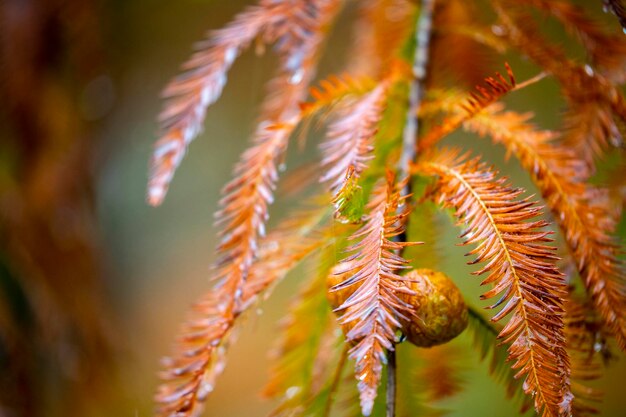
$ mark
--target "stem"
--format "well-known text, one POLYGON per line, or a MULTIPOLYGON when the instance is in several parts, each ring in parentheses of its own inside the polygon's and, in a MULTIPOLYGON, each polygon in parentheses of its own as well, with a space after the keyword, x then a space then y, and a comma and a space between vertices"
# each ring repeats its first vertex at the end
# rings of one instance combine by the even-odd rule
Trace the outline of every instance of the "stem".
MULTIPOLYGON (((415 41, 416 45, 414 53, 412 71, 413 79, 410 85, 409 98, 409 106, 404 127, 402 151, 399 163, 398 170, 402 178, 409 176, 411 166, 417 159, 417 138, 420 126, 418 115, 418 111, 423 98, 429 58, 429 52, 432 29, 432 22, 435 0, 421 0, 419 11, 420 15, 416 24, 415 33, 415 41)), ((396 379, 396 351, 395 347, 387 351, 387 374, 386 397, 386 417, 395 417, 397 384, 396 379)), ((402 190, 402 196, 409 196, 412 191, 411 182, 408 180, 402 190)), ((404 232, 397 237, 398 241, 407 242, 406 227, 404 232)))
MULTIPOLYGON (((419 129, 419 120, 417 116, 424 94, 424 86, 427 75, 427 69, 429 58, 429 51, 432 28, 432 18, 435 0, 421 0, 420 14, 415 31, 415 39, 416 45, 412 67, 413 81, 410 86, 409 99, 409 107, 407 113, 406 122, 403 133, 403 145, 401 157, 399 164, 400 173, 405 176, 409 174, 410 166, 415 160, 417 156, 417 136, 419 129)), ((410 193, 410 185, 407 183, 407 194, 410 193)))

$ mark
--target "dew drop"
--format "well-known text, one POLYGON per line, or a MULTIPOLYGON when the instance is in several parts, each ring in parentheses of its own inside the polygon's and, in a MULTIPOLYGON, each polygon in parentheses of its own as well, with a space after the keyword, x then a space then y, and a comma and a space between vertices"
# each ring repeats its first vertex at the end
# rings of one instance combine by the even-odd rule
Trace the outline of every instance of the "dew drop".
MULTIPOLYGON (((570 410, 572 401, 574 400, 574 395, 570 392, 569 392, 565 395, 564 395, 563 399, 559 405, 562 410, 570 410)), ((567 415, 571 415, 571 413, 567 415)))
POLYGON ((238 51, 236 47, 231 47, 226 50, 224 54, 224 60, 226 63, 226 65, 231 65, 236 57, 238 51))
POLYGON ((298 84, 303 80, 304 76, 304 69, 300 68, 299 67, 296 71, 295 70, 289 80, 289 83, 293 85, 297 85, 298 84))
POLYGON ((218 363, 215 367, 214 373, 217 374, 221 374, 225 368, 225 364, 222 360, 222 362, 218 363))
POLYGON ((204 382, 201 386, 198 392, 198 397, 201 399, 206 399, 206 398, 214 389, 214 384, 204 382))
POLYGON ((505 34, 505 30, 503 26, 497 25, 492 25, 491 29, 495 36, 502 36, 505 34))
POLYGON ((288 399, 292 399, 293 398, 300 392, 301 388, 298 386, 292 386, 288 388, 285 393, 285 397, 288 399))

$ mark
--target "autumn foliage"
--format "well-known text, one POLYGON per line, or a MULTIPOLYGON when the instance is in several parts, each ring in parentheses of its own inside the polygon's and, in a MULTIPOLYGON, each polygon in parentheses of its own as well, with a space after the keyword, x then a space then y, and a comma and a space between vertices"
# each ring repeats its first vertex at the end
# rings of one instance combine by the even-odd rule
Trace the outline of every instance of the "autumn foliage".
MULTIPOLYGON (((197 302, 161 372, 162 381, 156 396, 158 416, 198 417, 223 368, 232 333, 242 315, 304 258, 320 266, 294 303, 265 394, 280 402, 273 415, 330 415, 359 402, 362 415, 378 414, 376 403, 387 398, 388 415, 394 415, 396 404, 408 414, 416 412, 395 390, 395 371, 409 365, 395 360, 398 343, 412 343, 424 357, 439 355, 438 363, 453 361, 452 349, 424 351, 425 347, 447 342, 469 326, 481 356, 491 358, 490 370, 523 410, 532 407, 541 416, 593 415, 601 395, 584 384, 602 374, 599 354, 614 345, 626 351, 626 278, 620 242, 614 237, 622 214, 624 180, 603 184, 595 178, 607 159, 622 159, 626 104, 620 87, 626 80, 626 39, 618 28, 625 11, 620 1, 605 1, 605 8, 617 16, 608 28, 595 21, 591 8, 603 8, 600 0, 582 8, 564 0, 489 0, 492 19, 468 19, 476 5, 463 1, 363 0, 348 8, 356 29, 345 74, 317 81, 317 66, 328 34, 347 2, 339 0, 261 0, 235 17, 226 27, 209 33, 164 92, 165 103, 160 118, 160 137, 155 146, 148 192, 149 204, 160 205, 191 141, 200 135, 207 108, 219 98, 234 60, 252 45, 270 45, 280 59, 276 76, 271 80, 251 144, 236 164, 232 181, 225 186, 216 221, 220 231, 211 289, 197 302), (427 230, 432 222, 420 207, 432 203, 451 213, 461 231, 461 240, 486 289, 480 299, 490 300, 488 320, 455 286, 452 278, 424 267, 430 260, 409 257, 417 243, 411 229, 427 230), (318 178, 326 192, 313 182, 303 184, 318 195, 286 217, 275 230, 265 230, 290 139, 307 134, 313 123, 327 126, 325 138, 319 145, 318 178), (521 112, 501 101, 530 86, 553 81, 565 105, 558 129, 537 128, 531 112, 521 112), (484 137, 501 147, 527 171, 539 195, 532 196, 502 176, 479 155, 470 156, 471 141, 484 137), (586 54, 577 59, 540 30, 546 16, 559 23, 586 54), (520 82, 503 56, 529 59, 536 75, 520 82), (460 135, 468 149, 458 149, 441 143, 451 134, 460 135), (338 401, 347 386, 357 388, 359 400, 338 401), (343 369, 353 365, 355 380, 345 380, 343 369)), ((441 375, 440 381, 430 380, 433 401, 461 390, 451 367, 423 370, 441 375)), ((435 235, 423 247, 437 244, 435 235)))

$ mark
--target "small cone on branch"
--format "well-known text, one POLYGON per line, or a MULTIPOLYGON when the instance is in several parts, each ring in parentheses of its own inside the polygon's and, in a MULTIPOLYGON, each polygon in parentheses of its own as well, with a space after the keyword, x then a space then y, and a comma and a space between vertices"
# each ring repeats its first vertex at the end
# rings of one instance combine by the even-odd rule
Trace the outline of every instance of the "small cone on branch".
MULTIPOLYGON (((407 285, 413 294, 403 293, 399 295, 402 300, 415 308, 415 314, 411 320, 402 322, 402 331, 409 342, 420 347, 429 347, 445 343, 455 338, 467 327, 468 321, 467 307, 460 291, 451 279, 443 273, 427 269, 419 269, 409 272, 405 277, 407 285)), ((348 288, 331 291, 332 287, 346 280, 351 269, 349 264, 339 264, 332 269, 327 279, 327 298, 332 308, 336 310, 347 298, 352 291, 348 288)), ((345 335, 354 327, 355 321, 342 325, 342 329, 345 335)))
POLYGON ((407 284, 414 294, 401 294, 399 298, 415 307, 415 316, 408 322, 403 323, 403 332, 406 336, 408 341, 419 347, 428 347, 445 343, 455 338, 467 327, 468 321, 467 307, 460 291, 451 279, 443 273, 427 269, 418 269, 406 274, 407 284))

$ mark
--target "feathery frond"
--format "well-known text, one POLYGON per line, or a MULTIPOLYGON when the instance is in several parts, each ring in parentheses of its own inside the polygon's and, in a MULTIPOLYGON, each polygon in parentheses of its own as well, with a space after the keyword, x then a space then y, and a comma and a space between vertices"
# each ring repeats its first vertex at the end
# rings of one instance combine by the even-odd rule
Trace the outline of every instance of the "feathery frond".
POLYGON ((159 117, 160 127, 160 140, 156 143, 151 168, 150 181, 148 191, 148 201, 153 205, 159 205, 163 200, 175 171, 182 159, 188 145, 201 131, 207 108, 219 98, 226 83, 226 74, 238 56, 258 37, 267 43, 276 43, 278 52, 285 56, 285 68, 292 73, 290 79, 293 84, 298 84, 307 69, 301 66, 302 60, 307 59, 316 54, 311 49, 315 47, 311 39, 320 37, 319 12, 338 1, 332 0, 316 0, 312 2, 301 0, 278 2, 270 0, 260 0, 259 4, 248 8, 223 29, 210 32, 206 40, 197 44, 195 53, 182 67, 184 72, 172 81, 163 92, 166 101, 162 112, 159 117))
POLYGON ((326 299, 326 277, 328 273, 328 267, 321 267, 319 272, 307 284, 292 304, 290 314, 283 322, 283 337, 273 356, 278 359, 271 372, 271 378, 263 392, 265 396, 279 398, 281 402, 271 415, 280 416, 309 415, 306 410, 318 395, 322 395, 328 380, 334 377, 333 367, 329 365, 335 361, 336 353, 342 350, 340 346, 341 336, 326 299))
MULTIPOLYGON (((402 277, 401 270, 410 268, 406 256, 417 255, 420 268, 437 261, 440 252, 408 251, 408 235, 416 238, 433 233, 431 207, 453 208, 473 263, 483 265, 472 274, 486 276, 480 284, 489 286, 480 299, 495 299, 487 309, 495 309, 491 323, 473 310, 468 314, 482 359, 489 356, 491 372, 524 411, 532 407, 543 417, 595 414, 598 393, 584 385, 601 374, 599 362, 611 336, 626 352, 626 269, 620 258, 623 249, 614 237, 622 214, 623 183, 604 188, 591 184, 597 163, 623 145, 626 103, 620 84, 626 82, 626 45, 621 34, 612 34, 581 7, 568 0, 489 0, 497 19, 491 27, 477 17, 468 18, 471 6, 460 0, 437 3, 433 1, 375 0, 358 1, 355 38, 347 75, 329 76, 310 89, 329 28, 344 0, 258 0, 225 28, 211 33, 183 68, 184 72, 167 87, 148 191, 149 203, 159 205, 190 142, 200 133, 207 109, 221 95, 232 62, 256 40, 260 47, 271 43, 278 56, 278 71, 269 83, 252 143, 235 166, 233 178, 224 189, 215 223, 221 228, 211 291, 199 301, 184 328, 171 358, 164 359, 163 382, 157 393, 157 416, 197 417, 224 366, 227 348, 240 317, 306 255, 327 249, 318 275, 309 281, 291 306, 265 395, 280 401, 273 416, 383 415, 385 404, 375 398, 386 389, 390 413, 399 416, 444 414, 430 404, 457 392, 461 385, 448 348, 427 352, 418 348, 451 340, 465 328, 467 307, 460 291, 444 274, 419 268, 402 277), (330 217, 331 211, 292 218, 266 237, 265 228, 291 135, 298 130, 304 136, 311 122, 326 123, 330 117, 317 173, 304 169, 290 188, 304 191, 317 176, 331 191, 323 197, 334 205, 333 235, 313 236, 322 217, 330 217), (440 139, 460 128, 502 144, 530 174, 563 234, 568 277, 559 272, 548 221, 541 220, 542 208, 482 162, 456 151, 435 149, 440 139), (546 77, 555 79, 566 104, 560 132, 536 129, 528 115, 505 110, 499 99, 546 77), (486 79, 467 97, 443 87, 449 82, 482 80, 483 50, 488 54, 518 52, 542 69, 538 75, 518 85, 511 69, 486 79), (543 34, 536 23, 541 12, 561 24, 568 36, 577 40, 587 56, 578 58, 543 34), (588 293, 583 305, 572 291, 576 268, 588 293), (420 177, 399 180, 385 167, 400 160, 401 170, 420 177), (357 384, 345 380, 348 361, 354 361, 357 384), (324 264, 347 244, 345 258, 335 265, 324 264), (385 368, 403 383, 381 384, 385 368), (417 119, 430 130, 412 132, 417 119), (416 202, 410 192, 418 190, 425 196, 416 202), (432 285, 427 290, 415 276, 432 285), (415 57, 415 68, 409 68, 410 57, 415 57), (413 230, 406 231, 409 214, 413 230), (396 353, 399 341, 408 342, 396 353)), ((604 0, 619 18, 621 1, 604 0)))
POLYGON ((476 86, 476 92, 470 93, 470 97, 465 100, 460 106, 463 111, 447 118, 440 124, 432 129, 419 140, 419 145, 420 149, 428 149, 444 137, 457 129, 466 121, 470 119, 481 110, 494 103, 516 87, 516 82, 512 71, 509 65, 505 63, 509 79, 507 81, 500 73, 496 73, 495 77, 489 77, 485 79, 486 86, 476 86))
POLYGON ((318 52, 329 24, 338 10, 339 0, 317 0, 313 2, 298 0, 276 3, 268 0, 259 7, 280 8, 284 16, 276 19, 277 11, 265 37, 277 42, 277 47, 283 56, 281 73, 269 84, 275 92, 268 97, 263 106, 263 117, 254 138, 254 145, 245 152, 235 168, 235 177, 224 189, 225 196, 220 203, 222 208, 216 215, 218 224, 223 226, 222 239, 217 249, 218 257, 215 276, 216 286, 199 304, 194 315, 185 326, 174 358, 166 361, 166 370, 163 375, 167 382, 162 385, 157 396, 161 416, 176 412, 186 416, 197 416, 204 400, 213 387, 215 378, 221 371, 223 361, 216 357, 222 352, 235 320, 266 286, 288 272, 275 262, 289 258, 288 252, 280 256, 273 254, 276 259, 269 258, 272 270, 263 270, 264 275, 257 275, 263 263, 251 266, 258 254, 258 238, 264 234, 268 206, 273 200, 273 192, 278 176, 277 164, 285 151, 289 137, 299 119, 299 102, 304 99, 310 81, 314 75, 318 52))
MULTIPOLYGON (((463 121, 463 127, 482 136, 490 135, 496 143, 502 143, 507 149, 507 156, 515 155, 534 180, 563 232, 584 282, 607 326, 616 337, 623 350, 626 339, 626 320, 620 306, 626 303, 626 275, 624 267, 618 257, 620 246, 611 235, 616 228, 617 217, 613 214, 606 190, 591 186, 586 182, 591 173, 587 164, 577 158, 576 152, 558 144, 556 132, 538 131, 528 121, 533 115, 503 111, 502 105, 494 104, 482 109, 463 121)), ((460 118, 466 113, 456 108, 456 114, 449 118, 460 118)))
MULTIPOLYGON (((237 309, 249 270, 256 255, 258 238, 265 234, 265 224, 268 218, 268 207, 273 201, 273 193, 278 177, 278 166, 284 156, 290 136, 299 120, 299 102, 304 99, 309 84, 314 75, 320 48, 329 24, 338 10, 338 0, 319 0, 305 7, 307 14, 297 17, 306 21, 309 32, 297 34, 289 34, 294 30, 292 22, 285 27, 279 26, 274 29, 288 45, 282 71, 270 83, 271 93, 263 104, 262 119, 253 138, 253 146, 246 150, 235 167, 233 179, 223 189, 224 196, 220 202, 221 208, 216 214, 216 223, 222 227, 221 240, 217 248, 218 259, 215 264, 215 279, 232 294, 231 303, 226 309, 237 309)), ((285 44, 279 43, 280 48, 286 48, 285 44)))
POLYGON ((310 89, 311 100, 304 103, 300 104, 303 119, 313 116, 324 110, 331 109, 345 98, 353 96, 360 96, 372 91, 377 85, 374 80, 366 76, 360 77, 355 77, 348 74, 338 76, 331 75, 327 78, 322 80, 315 86, 310 89))
POLYGON ((589 65, 581 66, 568 57, 563 50, 542 37, 531 16, 517 4, 513 4, 508 0, 491 0, 503 26, 509 42, 557 80, 568 103, 568 107, 565 116, 566 145, 576 150, 578 157, 586 161, 593 172, 594 157, 601 157, 612 147, 620 146, 624 142, 618 125, 626 120, 626 103, 620 90, 610 78, 602 74, 589 65))
POLYGON ((406 197, 401 197, 393 174, 388 173, 386 182, 378 184, 368 204, 370 211, 365 225, 352 235, 351 240, 358 241, 346 250, 353 254, 342 261, 348 267, 344 281, 333 287, 330 291, 337 291, 347 288, 351 289, 350 295, 336 311, 340 314, 340 325, 354 325, 346 335, 347 340, 354 345, 350 350, 350 357, 356 361, 356 373, 363 415, 370 415, 381 377, 383 365, 386 361, 386 351, 394 348, 396 337, 395 331, 401 327, 400 320, 409 318, 412 314, 412 307, 399 299, 399 293, 408 291, 403 285, 403 278, 396 274, 399 269, 406 268, 408 262, 393 252, 412 243, 391 241, 391 239, 403 232, 403 220, 408 213, 398 211, 406 197))
POLYGON ((265 233, 265 223, 268 217, 268 207, 273 201, 273 191, 278 178, 277 160, 286 149, 288 138, 295 126, 291 123, 275 127, 261 127, 255 138, 256 144, 245 151, 240 162, 236 165, 234 179, 223 189, 224 197, 220 200, 221 210, 216 213, 216 223, 222 227, 221 240, 217 248, 218 258, 215 265, 217 269, 215 278, 221 282, 223 287, 233 295, 233 305, 227 309, 235 308, 240 301, 241 289, 248 278, 248 272, 256 255, 258 237, 265 233))
POLYGON ((368 161, 373 158, 373 141, 378 129, 378 124, 382 118, 385 107, 386 96, 389 89, 389 83, 387 79, 366 95, 343 107, 338 114, 336 119, 328 128, 327 139, 321 146, 323 153, 322 165, 323 171, 321 181, 330 183, 331 189, 336 198, 341 195, 346 186, 347 182, 350 178, 358 179, 361 173, 367 166, 368 161))
POLYGON ((433 191, 438 201, 445 206, 454 208, 460 223, 466 225, 463 244, 478 244, 469 254, 476 254, 477 258, 469 263, 488 262, 475 275, 490 273, 481 285, 494 284, 481 298, 487 299, 500 295, 500 299, 489 308, 505 305, 491 320, 498 321, 512 313, 511 318, 498 336, 505 343, 509 344, 509 358, 514 361, 513 368, 518 370, 516 377, 525 377, 524 389, 527 394, 533 396, 536 410, 544 416, 558 416, 569 411, 571 400, 569 385, 569 364, 563 333, 563 301, 568 296, 565 283, 555 264, 554 248, 547 246, 549 232, 540 230, 548 224, 535 218, 541 214, 540 208, 527 198, 518 201, 517 197, 524 191, 507 187, 503 180, 476 159, 468 159, 448 150, 425 160, 415 167, 417 172, 438 176, 438 180, 433 191))
POLYGON ((611 234, 616 230, 616 223, 606 191, 587 184, 585 180, 588 175, 585 164, 576 158, 572 150, 554 143, 555 134, 548 131, 537 131, 528 121, 530 114, 522 115, 512 112, 501 112, 502 106, 494 106, 466 122, 464 127, 481 135, 489 134, 496 143, 502 143, 507 149, 507 154, 516 156, 524 168, 528 171, 539 188, 546 203, 551 210, 563 233, 584 283, 607 327, 616 338, 621 348, 626 350, 626 317, 622 307, 626 302, 626 273, 619 257, 620 247, 611 234))
POLYGON ((181 417, 196 417, 201 413, 203 403, 214 388, 216 380, 224 368, 226 351, 230 334, 237 319, 257 301, 260 295, 277 282, 281 280, 294 265, 319 247, 319 238, 307 237, 320 219, 320 211, 306 211, 288 220, 260 242, 259 259, 250 270, 248 279, 242 289, 241 302, 236 309, 229 308, 232 302, 233 294, 228 287, 216 286, 197 302, 182 329, 173 356, 163 359, 164 369, 160 375, 163 381, 156 395, 156 400, 158 404, 157 415, 165 417, 174 414, 181 417))
POLYGON ((273 7, 268 7, 271 2, 265 1, 259 5, 251 7, 239 15, 225 28, 210 33, 209 38, 196 46, 197 51, 182 67, 185 72, 173 80, 164 90, 163 95, 167 100, 159 119, 161 126, 160 138, 156 145, 151 167, 151 174, 147 200, 153 205, 159 205, 164 198, 174 173, 181 161, 188 145, 201 131, 207 107, 219 98, 226 83, 226 74, 239 54, 277 17, 285 18, 284 5, 278 3, 273 7))

